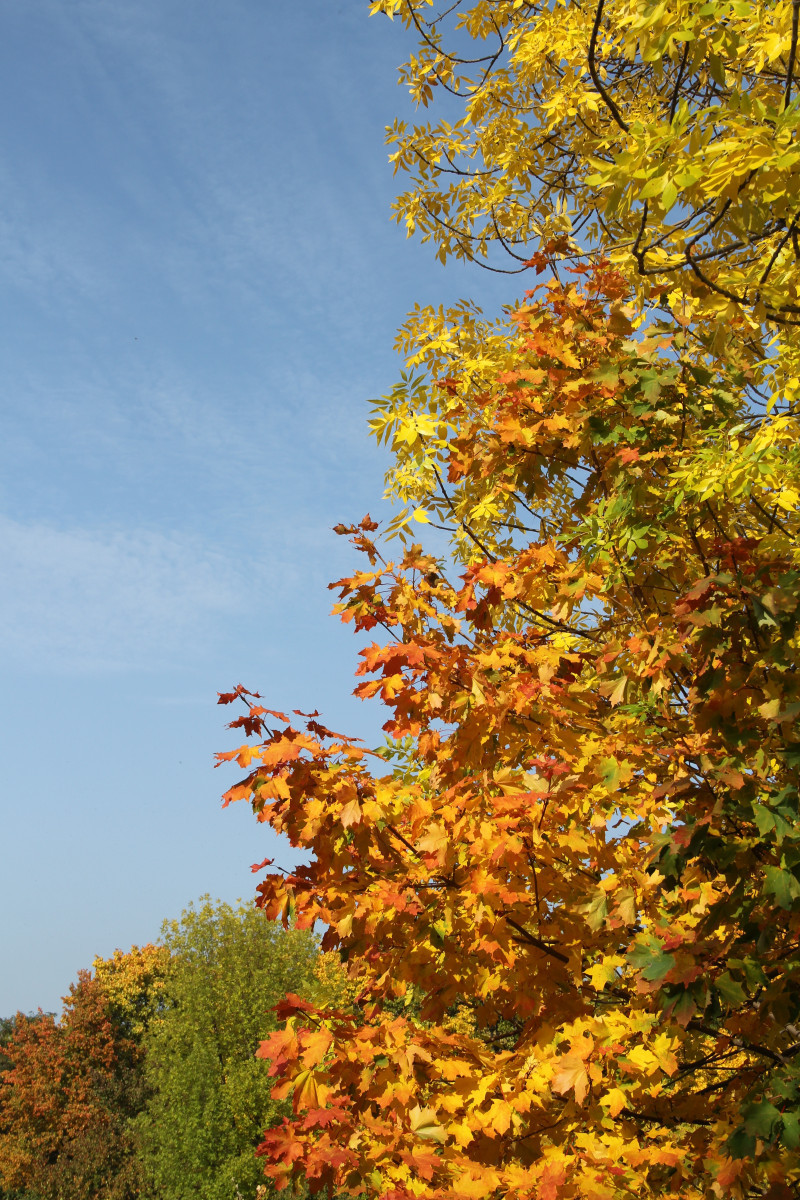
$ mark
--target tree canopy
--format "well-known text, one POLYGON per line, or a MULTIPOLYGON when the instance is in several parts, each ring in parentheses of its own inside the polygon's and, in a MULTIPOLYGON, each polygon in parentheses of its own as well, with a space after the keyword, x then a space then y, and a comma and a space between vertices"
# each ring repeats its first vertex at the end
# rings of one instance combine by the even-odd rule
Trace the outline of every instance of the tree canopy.
POLYGON ((798 5, 792 2, 599 0, 587 5, 565 0, 552 5, 524 0, 461 0, 438 11, 431 0, 374 0, 371 11, 399 17, 417 36, 418 46, 400 73, 416 102, 442 117, 421 123, 396 122, 391 132, 392 162, 411 178, 396 204, 398 220, 436 243, 438 255, 488 260, 496 270, 523 270, 531 243, 565 238, 573 255, 608 253, 645 299, 664 293, 673 303, 679 297, 728 318, 742 305, 786 324, 800 319, 797 289, 800 252, 796 198, 800 185, 798 80, 798 5), (490 257, 491 248, 503 249, 505 261, 490 257))
POLYGON ((290 719, 241 686, 219 699, 247 705, 233 725, 251 740, 223 756, 247 772, 226 798, 246 800, 311 861, 290 875, 268 872, 258 891, 267 915, 327 929, 322 945, 343 955, 360 990, 354 1004, 322 1007, 290 998, 280 1009, 287 1023, 264 1043, 279 1097, 292 1095, 293 1115, 266 1135, 262 1148, 270 1176, 394 1200, 455 1198, 789 1197, 800 1180, 800 856, 797 638, 800 469, 796 361, 796 59, 799 4, 529 3, 457 3, 435 18, 428 0, 379 0, 370 7, 401 18, 421 42, 402 75, 423 107, 440 103, 441 120, 390 131, 396 166, 412 178, 396 212, 439 251, 526 273, 524 296, 494 318, 467 301, 448 309, 416 308, 399 334, 407 372, 373 413, 372 430, 392 451, 386 492, 400 507, 381 540, 371 519, 338 527, 366 558, 361 570, 337 583, 339 616, 377 639, 361 651, 357 694, 386 705, 389 746, 375 751, 326 728, 317 713, 290 719))
POLYGON ((141 1031, 156 1008, 165 965, 164 951, 148 946, 117 954, 110 960, 95 959, 95 972, 82 971, 65 999, 61 1019, 42 1013, 32 1018, 18 1013, 3 1052, 9 1064, 0 1079, 0 1179, 8 1189, 45 1200, 131 1200, 139 1195, 142 1182, 130 1122, 143 1106, 146 1094, 142 1073, 141 1031))
POLYGON ((164 923, 161 940, 171 959, 167 1004, 144 1038, 145 1074, 150 1091, 148 1105, 136 1122, 142 1164, 149 1184, 160 1200, 232 1200, 237 1196, 251 1200, 264 1174, 254 1152, 266 1126, 279 1115, 279 1104, 270 1098, 271 1081, 265 1064, 254 1056, 259 1043, 275 1026, 274 1005, 289 991, 307 996, 316 992, 317 943, 310 934, 282 930, 251 905, 236 908, 206 899, 185 911, 180 920, 164 923))

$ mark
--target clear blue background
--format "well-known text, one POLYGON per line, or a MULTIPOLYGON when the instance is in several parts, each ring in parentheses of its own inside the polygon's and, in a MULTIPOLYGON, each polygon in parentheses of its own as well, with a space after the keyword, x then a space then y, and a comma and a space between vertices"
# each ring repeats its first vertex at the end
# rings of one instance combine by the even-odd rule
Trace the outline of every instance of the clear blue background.
POLYGON ((221 811, 219 794, 236 779, 236 768, 213 771, 213 752, 234 745, 215 694, 243 681, 277 707, 320 707, 329 723, 378 742, 382 713, 351 698, 355 643, 331 617, 327 582, 355 568, 354 554, 330 525, 380 512, 384 460, 366 435, 367 400, 389 389, 402 365, 392 351, 394 331, 414 302, 447 302, 461 295, 510 300, 518 286, 469 269, 436 266, 431 249, 408 240, 388 215, 396 184, 385 158, 384 125, 409 109, 395 72, 411 42, 397 22, 369 17, 365 0, 7 0, 0 11, 0 338, 0 487, 2 712, 2 938, 0 1016, 38 1007, 55 1010, 75 973, 100 955, 157 937, 160 924, 205 891, 229 900, 254 892, 249 864, 272 853, 287 866, 295 860, 240 806, 221 811))

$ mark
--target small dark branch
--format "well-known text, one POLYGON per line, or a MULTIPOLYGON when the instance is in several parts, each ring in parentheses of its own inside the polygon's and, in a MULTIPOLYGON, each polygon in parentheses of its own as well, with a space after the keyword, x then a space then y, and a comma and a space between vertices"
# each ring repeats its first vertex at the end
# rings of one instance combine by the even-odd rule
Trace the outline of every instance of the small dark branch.
POLYGON ((643 206, 640 226, 632 249, 632 253, 637 262, 640 274, 645 274, 645 256, 647 252, 647 247, 640 249, 640 245, 646 228, 649 210, 649 201, 645 200, 643 206))
POLYGON ((800 0, 793 0, 791 45, 790 49, 787 70, 785 94, 785 107, 788 107, 791 100, 792 87, 798 39, 798 26, 800 22, 800 0))
POLYGON ((726 542, 730 543, 732 539, 721 523, 718 516, 710 502, 706 499, 703 503, 710 516, 715 527, 720 535, 726 542))
MULTIPOLYGON (((797 224, 799 214, 796 214, 783 237, 779 240, 767 265, 759 281, 759 286, 763 285, 767 280, 781 251, 791 237, 794 230, 797 224)), ((800 0, 796 2, 800 5, 800 0)))
POLYGON ((498 169, 494 168, 488 171, 466 171, 457 167, 454 159, 448 150, 444 148, 443 153, 452 170, 448 172, 448 168, 436 168, 443 173, 455 173, 467 178, 474 178, 492 176, 498 174, 498 169))
POLYGON ((679 1081, 684 1077, 698 1070, 711 1064, 715 1065, 734 1055, 739 1053, 738 1047, 722 1052, 715 1051, 699 1059, 682 1065, 680 1071, 673 1078, 679 1081))
POLYGON ((493 64, 503 51, 505 43, 498 30, 501 45, 496 53, 473 59, 466 59, 451 55, 442 49, 440 44, 432 38, 418 17, 413 5, 409 5, 409 12, 413 22, 423 42, 438 55, 454 64, 459 66, 478 65, 485 63, 493 64))
POLYGON ((769 523, 768 528, 768 534, 772 532, 773 525, 777 525, 785 535, 790 536, 789 530, 785 526, 778 518, 774 510, 771 515, 760 503, 754 496, 750 497, 751 502, 769 523))
POLYGON ((466 171, 457 167, 451 155, 445 149, 443 152, 446 159, 452 165, 448 168, 434 165, 427 157, 416 145, 412 145, 411 149, 418 159, 422 162, 433 172, 455 174, 464 178, 477 178, 483 176, 491 176, 497 173, 496 170, 488 171, 466 171))
POLYGON ((510 256, 523 263, 527 262, 527 260, 513 251, 510 247, 507 241, 501 232, 497 223, 496 215, 494 206, 492 206, 491 211, 492 222, 498 239, 503 247, 510 256))
POLYGON ((559 1120, 549 1125, 538 1126, 524 1134, 517 1135, 513 1140, 517 1142, 526 1140, 528 1138, 536 1136, 548 1131, 556 1128, 563 1123, 563 1117, 559 1120))
MULTIPOLYGON (((480 236, 458 229, 433 212, 423 200, 420 205, 434 223, 454 234, 459 239, 466 238, 473 242, 479 242, 480 236)), ((511 270, 494 267, 485 262, 465 246, 465 254, 469 260, 482 268, 491 272, 509 275, 516 275, 528 269, 524 266, 511 270)))
POLYGON ((731 1034, 724 1030, 718 1030, 708 1026, 701 1022, 692 1020, 688 1024, 689 1029, 703 1033, 709 1036, 728 1039, 737 1048, 766 1058, 785 1067, 787 1063, 785 1056, 768 1048, 751 1043, 736 1035, 731 1034))
POLYGON ((406 840, 393 826, 388 824, 384 827, 394 836, 417 858, 419 852, 418 852, 413 845, 406 840))
POLYGON ((432 463, 432 468, 436 477, 441 493, 447 504, 455 520, 484 554, 487 560, 493 563, 497 562, 497 558, 484 544, 473 531, 465 520, 459 517, 450 497, 445 487, 439 471, 434 462, 432 463))
POLYGON ((680 96, 680 87, 688 58, 689 44, 687 41, 684 45, 684 49, 676 81, 670 108, 670 122, 674 118, 680 96))
POLYGON ((597 8, 589 46, 588 57, 589 70, 594 84, 618 126, 624 132, 629 132, 629 127, 623 118, 615 102, 605 88, 599 76, 595 59, 598 35, 604 7, 604 0, 599 0, 597 8))
POLYGON ((732 201, 729 197, 724 203, 719 211, 709 222, 704 229, 700 230, 687 244, 686 249, 687 258, 692 248, 700 241, 711 232, 714 227, 721 221, 732 204, 732 201))
MULTIPOLYGON (((471 528, 469 524, 461 517, 457 513, 451 498, 444 484, 440 473, 435 463, 431 463, 442 496, 449 508, 453 518, 485 556, 487 560, 493 563, 498 562, 497 558, 471 528)), ((516 606, 537 618, 539 622, 561 631, 592 641, 598 640, 595 636, 585 631, 571 627, 534 608, 518 598, 513 602, 516 606)))
MULTIPOLYGON (((752 240, 744 241, 740 240, 727 243, 722 246, 693 255, 694 262, 707 262, 726 257, 742 249, 752 249, 756 241, 752 240)), ((758 241, 771 237, 775 231, 771 230, 759 236, 758 241)), ((745 262, 750 263, 755 262, 755 257, 751 254, 745 262)))
POLYGON ((700 1118, 671 1118, 660 1116, 651 1116, 626 1108, 622 1110, 621 1115, 634 1120, 643 1121, 664 1126, 671 1128, 678 1124, 686 1124, 694 1126, 708 1126, 712 1124, 712 1120, 700 1118))
POLYGON ((506 922, 518 932, 527 944, 531 945, 564 964, 569 964, 569 958, 546 942, 532 934, 527 930, 509 917, 505 917, 506 922))
POLYGON ((747 305, 747 300, 746 296, 738 295, 728 289, 717 284, 703 273, 698 266, 694 258, 689 252, 689 248, 687 245, 686 258, 688 264, 697 278, 704 284, 714 292, 738 304, 743 305, 747 305))
POLYGON ((550 626, 552 630, 556 630, 562 632, 594 642, 600 640, 597 636, 586 631, 566 624, 551 617, 523 601, 517 599, 512 602, 520 609, 530 614, 541 622, 550 626))

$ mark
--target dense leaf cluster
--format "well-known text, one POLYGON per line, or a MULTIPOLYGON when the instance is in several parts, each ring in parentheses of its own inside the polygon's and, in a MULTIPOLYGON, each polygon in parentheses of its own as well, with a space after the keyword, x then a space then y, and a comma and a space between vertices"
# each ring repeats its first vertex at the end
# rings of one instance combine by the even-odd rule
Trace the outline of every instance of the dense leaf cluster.
POLYGON ((420 105, 440 104, 441 121, 390 130, 395 166, 411 177, 397 216, 449 254, 497 265, 501 247, 535 284, 495 320, 467 301, 448 310, 417 307, 399 333, 407 368, 399 385, 375 407, 371 428, 393 455, 386 488, 399 510, 379 541, 373 520, 338 527, 366 557, 362 569, 336 584, 340 617, 376 640, 362 651, 356 693, 386 706, 389 749, 371 751, 325 727, 316 713, 291 720, 239 686, 220 701, 244 701, 247 744, 225 755, 247 771, 231 792, 304 852, 308 866, 263 880, 259 899, 269 916, 327 928, 323 944, 345 958, 358 994, 352 1004, 325 1008, 288 998, 284 1026, 264 1043, 279 1097, 292 1097, 293 1113, 261 1146, 271 1178, 396 1200, 461 1198, 788 1197, 800 1186, 800 686, 798 682, 800 431, 797 318, 797 3, 659 3, 653 0, 455 2, 438 15, 429 0, 375 0, 371 8, 401 19, 420 43, 401 74, 420 105))
POLYGON ((60 1019, 45 1013, 3 1021, 0 1031, 0 1192, 2 1200, 191 1200, 195 1197, 248 1200, 266 1194, 255 1150, 265 1128, 280 1116, 280 1105, 271 1099, 266 1065, 254 1057, 259 1041, 276 1025, 272 1007, 289 990, 331 998, 341 993, 341 970, 318 955, 315 940, 308 934, 281 931, 253 907, 232 908, 206 900, 163 928, 162 943, 96 960, 71 989, 60 1019))
POLYGON ((798 6, 789 0, 715 0, 662 3, 657 0, 594 0, 590 3, 505 0, 461 0, 438 9, 428 0, 372 0, 372 11, 399 17, 417 36, 419 45, 400 73, 416 101, 435 118, 419 123, 396 122, 389 136, 394 167, 408 176, 408 186, 396 202, 397 220, 436 244, 442 262, 453 254, 509 272, 525 270, 530 245, 560 239, 564 253, 581 257, 599 249, 611 255, 636 282, 640 294, 691 295, 705 311, 727 320, 741 305, 790 325, 800 320, 797 192, 800 179, 798 57, 798 6))

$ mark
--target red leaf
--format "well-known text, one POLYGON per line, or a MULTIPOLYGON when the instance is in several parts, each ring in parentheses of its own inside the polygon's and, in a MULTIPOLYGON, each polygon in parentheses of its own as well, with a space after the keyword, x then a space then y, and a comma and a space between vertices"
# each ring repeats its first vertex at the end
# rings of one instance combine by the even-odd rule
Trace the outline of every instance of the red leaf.
POLYGON ((251 865, 251 872, 255 873, 272 864, 274 860, 270 858, 265 858, 262 862, 251 865))
POLYGON ((279 1002, 273 1008, 279 1020, 286 1020, 293 1016, 298 1012, 314 1012, 316 1007, 295 994, 290 992, 279 1002))

